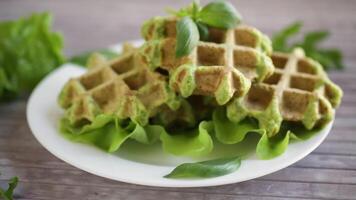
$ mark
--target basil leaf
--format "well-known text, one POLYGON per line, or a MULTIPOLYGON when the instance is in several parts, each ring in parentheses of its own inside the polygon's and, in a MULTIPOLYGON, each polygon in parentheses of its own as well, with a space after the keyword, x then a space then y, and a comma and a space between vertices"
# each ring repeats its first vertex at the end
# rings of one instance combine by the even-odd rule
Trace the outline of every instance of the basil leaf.
POLYGON ((13 194, 14 190, 16 187, 18 183, 18 177, 13 177, 10 181, 8 185, 9 185, 7 189, 8 190, 2 190, 4 189, 0 188, 0 198, 4 199, 5 200, 13 200, 13 194))
POLYGON ((303 44, 302 42, 301 46, 305 51, 312 50, 316 48, 318 44, 319 43, 324 40, 329 36, 329 32, 325 31, 312 31, 314 32, 310 32, 306 34, 305 33, 303 44))
POLYGON ((342 63, 343 57, 341 51, 337 49, 322 49, 324 50, 320 50, 317 52, 308 52, 308 55, 319 62, 324 68, 328 69, 332 66, 334 66, 338 69, 342 69, 344 68, 343 61, 342 63))
POLYGON ((120 54, 109 49, 100 49, 98 50, 97 50, 85 52, 79 55, 77 55, 69 59, 69 62, 82 66, 86 66, 88 60, 90 56, 94 53, 98 53, 104 56, 105 58, 110 59, 117 57, 120 54))
POLYGON ((277 34, 276 32, 272 38, 273 50, 280 51, 289 51, 291 50, 287 43, 288 43, 288 40, 293 36, 299 33, 303 24, 300 22, 294 22, 294 23, 284 28, 280 31, 277 34))
POLYGON ((178 166, 170 173, 169 174, 164 176, 166 178, 209 178, 221 176, 232 173, 238 169, 240 167, 241 163, 241 159, 238 157, 235 157, 231 158, 225 158, 206 161, 194 163, 185 163, 178 166))
POLYGON ((210 3, 203 7, 201 11, 199 13, 198 19, 202 22, 208 25, 213 27, 226 29, 233 28, 240 22, 241 18, 240 14, 238 12, 234 7, 233 5, 228 2, 224 1, 216 1, 210 3))
POLYGON ((185 17, 180 20, 179 21, 176 26, 177 32, 176 57, 181 57, 189 54, 197 45, 199 41, 199 32, 197 27, 193 20, 189 17, 185 17))
POLYGON ((200 39, 200 40, 205 41, 207 41, 209 37, 209 30, 207 26, 208 25, 206 25, 202 23, 198 22, 196 23, 199 31, 200 39))
POLYGON ((298 33, 299 33, 302 26, 302 22, 296 22, 283 29, 279 32, 274 34, 272 38, 273 45, 273 49, 277 51, 289 52, 293 50, 294 48, 299 47, 303 48, 307 56, 312 58, 320 63, 326 71, 332 68, 343 69, 344 67, 342 60, 342 54, 340 50, 332 48, 330 49, 320 48, 319 43, 326 39, 329 35, 329 31, 315 31, 309 32, 305 34, 303 40, 290 45, 289 46, 288 41, 298 33))

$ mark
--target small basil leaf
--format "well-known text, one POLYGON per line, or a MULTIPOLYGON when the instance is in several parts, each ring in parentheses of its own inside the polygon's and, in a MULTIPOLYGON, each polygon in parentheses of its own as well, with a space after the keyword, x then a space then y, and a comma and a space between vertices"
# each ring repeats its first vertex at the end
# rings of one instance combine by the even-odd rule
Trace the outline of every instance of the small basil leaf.
POLYGON ((170 173, 163 177, 170 178, 209 178, 221 176, 228 174, 229 174, 235 171, 240 167, 241 163, 241 159, 238 157, 235 157, 231 158, 225 158, 206 161, 194 163, 185 163, 178 166, 170 173))
POLYGON ((274 34, 272 38, 273 48, 273 50, 280 51, 289 51, 291 50, 287 43, 290 38, 300 32, 302 25, 302 23, 300 22, 296 22, 286 27, 280 31, 274 34))
POLYGON ((13 194, 14 190, 16 187, 18 183, 18 177, 13 177, 10 181, 8 185, 9 185, 6 191, 1 188, 0 189, 0 198, 7 200, 13 200, 13 194))
POLYGON ((325 31, 312 31, 314 32, 310 32, 306 34, 305 33, 303 44, 301 46, 307 51, 308 49, 312 49, 317 47, 318 43, 319 43, 324 40, 329 36, 329 32, 325 31))
POLYGON ((109 49, 98 49, 100 50, 96 50, 82 53, 82 54, 75 56, 71 58, 70 58, 69 62, 82 66, 86 66, 88 58, 93 54, 91 53, 98 53, 102 55, 108 59, 111 59, 117 57, 119 55, 118 53, 113 51, 109 49))
MULTIPOLYGON (((331 64, 327 65, 322 65, 327 67, 331 67, 335 66, 338 69, 342 69, 344 68, 343 61, 342 62, 343 58, 341 51, 337 49, 321 49, 323 50, 319 50, 320 57, 321 56, 325 58, 329 58, 331 60, 331 64)), ((317 60, 320 62, 320 60, 316 59, 317 60)), ((322 62, 321 64, 323 64, 322 62)))
POLYGON ((203 7, 201 11, 199 13, 199 20, 204 23, 213 27, 226 29, 233 28, 240 22, 241 18, 240 14, 238 12, 234 7, 233 5, 228 2, 224 1, 216 1, 210 3, 203 7))
POLYGON ((195 21, 197 18, 200 10, 199 1, 195 0, 194 0, 191 6, 192 13, 192 17, 195 21))
POLYGON ((177 32, 177 36, 176 57, 181 57, 189 54, 197 45, 199 41, 199 32, 197 27, 193 20, 189 17, 185 17, 180 20, 179 21, 176 26, 177 32))
POLYGON ((205 41, 207 41, 209 37, 209 30, 207 26, 208 25, 202 24, 204 23, 197 22, 197 26, 199 31, 200 36, 200 40, 205 41))

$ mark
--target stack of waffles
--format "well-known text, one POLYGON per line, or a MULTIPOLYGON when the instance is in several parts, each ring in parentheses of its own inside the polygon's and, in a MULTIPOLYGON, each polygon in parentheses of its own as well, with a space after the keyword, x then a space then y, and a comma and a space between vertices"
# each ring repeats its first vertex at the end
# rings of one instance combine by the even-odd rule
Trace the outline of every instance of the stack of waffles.
POLYGON ((207 39, 199 42, 190 54, 182 57, 176 57, 176 18, 153 18, 143 25, 142 32, 145 42, 141 47, 136 48, 130 47, 124 48, 124 52, 116 59, 108 61, 97 56, 90 61, 91 69, 85 74, 80 77, 69 80, 62 90, 59 100, 60 105, 67 110, 67 115, 73 125, 79 125, 91 123, 96 116, 102 113, 116 116, 121 119, 129 119, 142 125, 155 121, 159 117, 167 121, 174 121, 180 118, 184 119, 186 123, 194 125, 197 113, 219 107, 225 107, 228 119, 237 123, 247 117, 251 117, 257 120, 260 127, 266 130, 268 136, 272 137, 278 132, 283 121, 288 121, 298 123, 308 129, 324 126, 333 118, 335 109, 340 102, 342 94, 341 89, 329 80, 321 65, 315 61, 305 56, 302 49, 296 49, 291 54, 272 52, 272 46, 268 37, 255 28, 247 25, 240 25, 233 29, 225 30, 209 27, 207 39))

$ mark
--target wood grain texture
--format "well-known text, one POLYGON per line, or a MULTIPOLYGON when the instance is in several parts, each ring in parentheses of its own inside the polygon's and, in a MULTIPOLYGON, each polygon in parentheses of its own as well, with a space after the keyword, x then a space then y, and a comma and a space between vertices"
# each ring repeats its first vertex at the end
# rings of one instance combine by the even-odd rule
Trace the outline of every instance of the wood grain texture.
MULTIPOLYGON (((344 89, 345 95, 343 103, 337 113, 335 124, 331 133, 323 144, 307 157, 287 168, 261 178, 241 183, 209 188, 190 188, 184 189, 148 187, 117 182, 98 177, 77 169, 57 159, 44 149, 33 137, 26 122, 26 96, 12 103, 0 104, 0 170, 3 174, 0 178, 0 185, 4 185, 11 176, 18 175, 21 180, 19 187, 16 191, 16 199, 128 199, 132 200, 145 199, 172 199, 223 200, 244 199, 256 200, 313 199, 356 199, 356 53, 356 19, 355 15, 356 7, 356 1, 348 0, 315 0, 311 1, 303 0, 286 1, 280 0, 261 1, 256 0, 247 1, 233 1, 247 22, 270 34, 291 22, 301 20, 305 22, 305 30, 318 29, 329 29, 332 33, 331 39, 326 42, 325 46, 334 46, 342 49, 345 57, 346 70, 339 72, 331 72, 330 77, 344 89)), ((155 15, 163 15, 166 7, 181 7, 190 1, 157 0, 147 1, 142 0, 136 1, 107 0, 103 1, 89 0, 55 0, 49 1, 27 0, 0 0, 0 20, 17 18, 35 11, 49 11, 54 13, 55 17, 54 29, 62 32, 65 39, 65 54, 71 55, 91 49, 101 48, 119 42, 139 38, 139 28, 143 20, 155 15)))

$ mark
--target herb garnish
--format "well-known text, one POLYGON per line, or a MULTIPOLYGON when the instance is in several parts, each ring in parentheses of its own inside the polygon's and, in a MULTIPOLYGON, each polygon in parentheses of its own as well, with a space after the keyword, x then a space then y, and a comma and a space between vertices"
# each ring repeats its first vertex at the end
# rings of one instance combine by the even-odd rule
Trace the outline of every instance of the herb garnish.
POLYGON ((302 26, 302 22, 296 22, 291 24, 280 31, 274 34, 272 38, 273 45, 273 49, 277 51, 287 52, 291 52, 295 47, 299 47, 303 48, 307 56, 312 58, 316 60, 327 70, 332 69, 330 68, 342 69, 344 68, 341 51, 339 49, 331 48, 322 48, 318 45, 323 41, 329 36, 329 32, 324 30, 322 31, 312 31, 305 34, 302 41, 298 41, 289 45, 289 40, 293 39, 301 30, 302 26))
POLYGON ((230 2, 222 1, 216 1, 212 2, 201 8, 200 7, 198 2, 194 1, 189 7, 183 8, 178 11, 169 10, 169 12, 176 16, 180 18, 180 19, 176 26, 177 32, 177 41, 176 56, 181 57, 189 54, 194 48, 197 44, 199 40, 206 40, 208 36, 208 26, 214 27, 216 28, 227 29, 235 27, 240 21, 241 18, 240 15, 230 2))
POLYGON ((13 194, 14 190, 16 187, 18 183, 18 177, 15 177, 11 178, 8 184, 8 188, 5 190, 1 188, 0 189, 0 198, 3 198, 5 200, 13 200, 13 194))
POLYGON ((238 169, 240 167, 241 163, 241 159, 238 157, 235 157, 231 158, 224 158, 205 161, 194 163, 185 163, 178 166, 170 173, 169 174, 164 176, 166 178, 209 178, 221 176, 232 173, 238 169))

